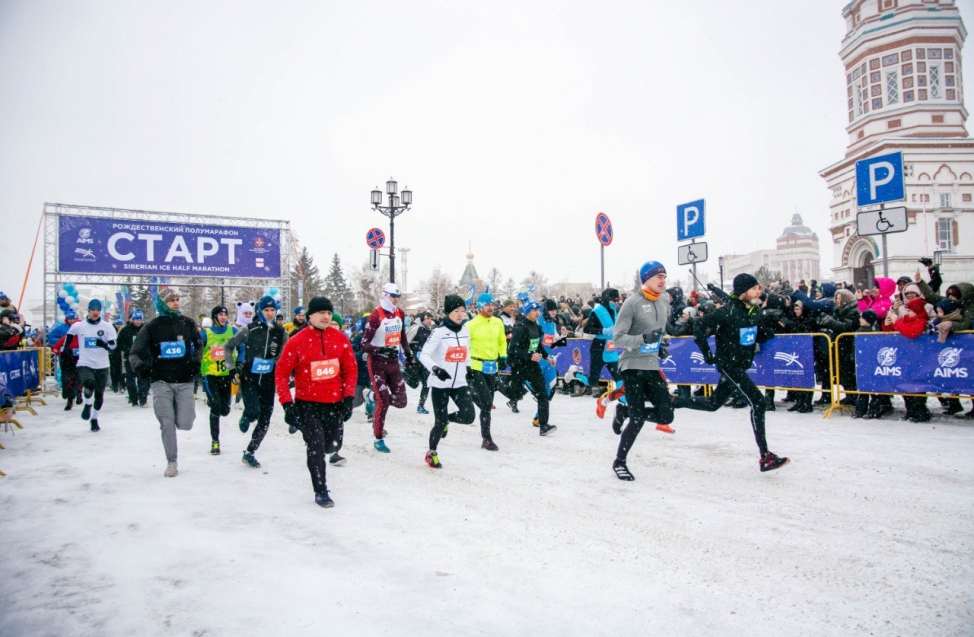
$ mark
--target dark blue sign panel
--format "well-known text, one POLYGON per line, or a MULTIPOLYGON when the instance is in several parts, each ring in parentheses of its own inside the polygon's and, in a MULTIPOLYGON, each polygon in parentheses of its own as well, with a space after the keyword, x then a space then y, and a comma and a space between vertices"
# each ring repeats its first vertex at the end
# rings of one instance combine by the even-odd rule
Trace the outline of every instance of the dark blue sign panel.
POLYGON ((83 217, 63 215, 59 218, 59 243, 58 268, 59 272, 122 275, 217 277, 248 277, 277 278, 281 276, 281 237, 279 229, 207 225, 171 222, 83 217))
POLYGON ((954 334, 944 343, 938 343, 935 335, 923 335, 913 340, 899 334, 878 335, 855 335, 857 387, 861 391, 887 393, 954 393, 962 395, 974 395, 974 334, 954 334))
POLYGON ((856 162, 857 206, 865 206, 894 201, 900 201, 905 199, 905 194, 902 152, 896 152, 856 162))
POLYGON ((37 388, 40 384, 38 358, 38 349, 25 349, 0 353, 0 394, 7 393, 14 397, 19 396, 28 390, 37 388))
POLYGON ((682 241, 705 236, 705 200, 702 199, 677 206, 677 221, 678 241, 682 241))
MULTIPOLYGON (((780 335, 761 345, 748 373, 756 385, 769 387, 785 387, 799 389, 811 389, 815 387, 813 337, 806 335, 780 335)), ((681 384, 718 384, 720 376, 715 367, 705 363, 702 354, 691 337, 668 339, 668 358, 661 361, 661 369, 669 382, 681 384)), ((552 354, 555 359, 558 375, 563 377, 573 363, 581 367, 582 371, 587 373, 589 368, 591 340, 569 339, 567 347, 555 349, 552 354)), ((606 381, 612 378, 606 369, 600 377, 606 381)), ((713 337, 709 339, 711 351, 716 351, 713 337)))

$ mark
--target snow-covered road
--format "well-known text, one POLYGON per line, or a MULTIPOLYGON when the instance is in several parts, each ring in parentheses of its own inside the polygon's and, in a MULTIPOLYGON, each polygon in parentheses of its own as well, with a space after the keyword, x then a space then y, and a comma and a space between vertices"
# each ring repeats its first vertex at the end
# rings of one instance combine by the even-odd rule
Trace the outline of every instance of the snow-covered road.
POLYGON ((315 507, 300 436, 288 436, 280 410, 257 456, 264 466, 256 471, 239 462, 247 437, 236 428, 237 410, 224 420, 221 457, 210 457, 206 410, 200 400, 194 430, 179 434, 179 477, 163 479, 165 460, 152 410, 126 407, 122 396, 108 395, 97 435, 59 400, 22 419, 26 430, 1 436, 0 466, 9 476, 0 479, 0 636, 50 635, 527 635, 747 635, 958 635, 974 633, 974 424, 939 417, 926 424, 789 414, 781 409, 767 417, 771 451, 793 458, 783 470, 761 474, 746 411, 677 412, 675 436, 645 428, 629 458, 636 482, 620 483, 610 469, 618 438, 595 416, 593 399, 557 396, 551 408, 555 434, 541 439, 530 423, 530 400, 516 416, 499 399, 493 422, 497 454, 479 449, 479 427, 454 425, 439 448, 444 470, 433 473, 423 462, 432 415, 419 416, 413 392, 409 408, 390 413, 387 456, 372 450, 370 428, 359 408, 345 430, 346 467, 328 469, 335 509, 315 507))

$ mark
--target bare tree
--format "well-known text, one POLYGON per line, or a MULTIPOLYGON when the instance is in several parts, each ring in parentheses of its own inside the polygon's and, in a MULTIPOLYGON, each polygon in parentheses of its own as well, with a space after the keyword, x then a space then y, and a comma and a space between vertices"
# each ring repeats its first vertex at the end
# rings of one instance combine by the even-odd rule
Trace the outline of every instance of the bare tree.
POLYGON ((354 297, 354 301, 346 299, 347 306, 354 307, 356 312, 360 314, 370 311, 375 308, 381 297, 383 284, 389 277, 387 266, 383 266, 381 270, 376 272, 370 270, 368 263, 364 263, 352 270, 350 277, 350 292, 354 297))
POLYGON ((455 293, 456 289, 453 277, 443 272, 437 264, 434 268, 426 282, 428 301, 428 307, 431 311, 436 312, 442 311, 444 300, 447 295, 455 293))
POLYGON ((767 287, 773 282, 781 281, 782 275, 780 271, 772 271, 766 266, 761 266, 754 274, 755 277, 762 286, 767 287))
POLYGON ((490 293, 495 296, 499 294, 501 290, 500 290, 503 280, 501 272, 495 267, 488 272, 485 282, 489 287, 490 293))
POLYGON ((527 277, 522 280, 522 285, 533 286, 534 290, 533 295, 532 293, 533 298, 539 298, 543 296, 547 296, 550 292, 548 280, 544 275, 532 270, 527 277))
POLYGON ((508 278, 503 285, 502 291, 505 298, 512 299, 516 296, 517 286, 513 278, 508 278))

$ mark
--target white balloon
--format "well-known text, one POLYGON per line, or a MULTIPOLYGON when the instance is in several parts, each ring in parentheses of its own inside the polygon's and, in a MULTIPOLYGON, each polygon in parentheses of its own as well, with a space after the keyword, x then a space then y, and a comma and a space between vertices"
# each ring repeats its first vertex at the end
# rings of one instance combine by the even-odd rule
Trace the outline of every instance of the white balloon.
POLYGON ((58 297, 63 299, 67 297, 67 292, 63 290, 60 290, 58 293, 58 297))

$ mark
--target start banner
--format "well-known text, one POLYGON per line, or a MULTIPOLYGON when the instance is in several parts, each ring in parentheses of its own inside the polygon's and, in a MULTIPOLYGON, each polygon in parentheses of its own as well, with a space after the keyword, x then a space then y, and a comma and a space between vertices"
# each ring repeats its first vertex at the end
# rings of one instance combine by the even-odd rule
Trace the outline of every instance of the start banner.
POLYGON ((5 392, 15 397, 21 395, 28 390, 37 388, 40 384, 39 367, 38 361, 39 357, 38 349, 32 349, 15 350, 0 353, 0 394, 5 392))
MULTIPOLYGON (((815 388, 813 336, 804 334, 780 335, 761 345, 748 373, 756 385, 768 387, 785 387, 799 389, 810 389, 815 388)), ((669 382, 681 384, 718 384, 720 376, 715 367, 705 363, 702 354, 692 338, 671 338, 667 342, 669 356, 661 361, 661 368, 669 382)), ((553 350, 558 376, 564 376, 571 365, 578 365, 585 374, 589 373, 591 340, 569 339, 567 347, 553 350)), ((612 379, 607 370, 603 370, 601 378, 605 380, 612 379)), ((711 351, 716 351, 714 337, 709 338, 711 351)))
POLYGON ((968 395, 974 394, 974 334, 956 334, 949 337, 945 343, 938 343, 936 335, 922 335, 914 340, 899 334, 857 335, 855 337, 857 387, 859 391, 883 393, 938 393, 968 395))
POLYGON ((209 225, 173 222, 118 219, 61 215, 59 219, 58 270, 64 273, 126 275, 216 277, 226 278, 241 277, 277 278, 281 277, 281 233, 279 229, 209 225))

